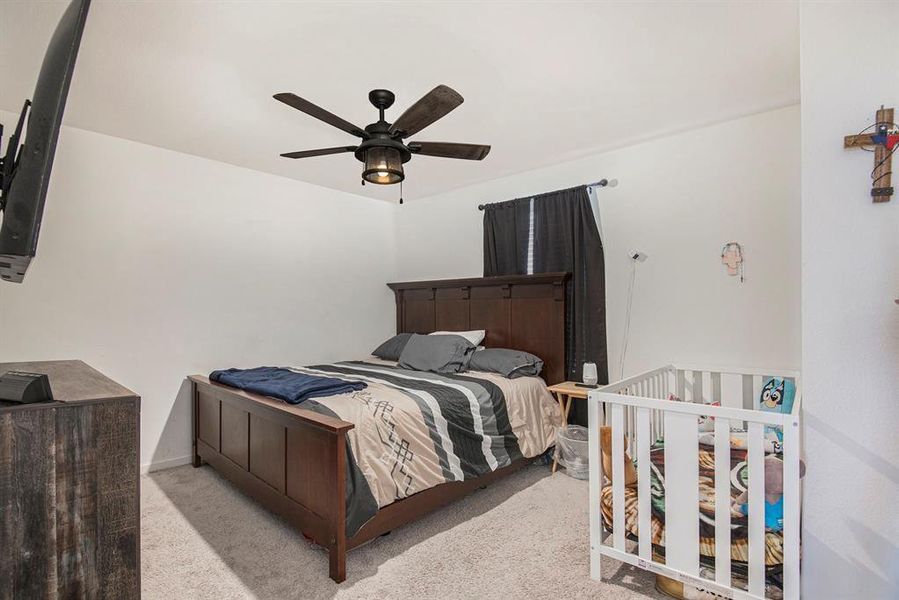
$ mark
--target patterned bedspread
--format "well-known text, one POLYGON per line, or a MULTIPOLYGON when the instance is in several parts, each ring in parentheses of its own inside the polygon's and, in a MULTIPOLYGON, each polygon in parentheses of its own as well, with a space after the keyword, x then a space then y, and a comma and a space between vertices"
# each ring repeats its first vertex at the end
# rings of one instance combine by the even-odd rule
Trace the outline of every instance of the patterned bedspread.
MULTIPOLYGON (((713 567, 715 552, 715 523, 714 450, 713 446, 699 445, 699 505, 700 557, 702 563, 713 567)), ((652 539, 656 553, 664 554, 665 530, 664 442, 659 442, 650 449, 651 475, 652 539)), ((731 556, 735 572, 745 574, 748 561, 748 517, 731 508, 731 556)), ((731 448, 731 503, 746 490, 748 479, 745 449, 731 448)), ((765 557, 769 581, 778 579, 777 575, 783 562, 783 540, 781 532, 766 531, 766 548, 765 557)), ((637 489, 625 488, 625 525, 628 537, 634 540, 638 539, 638 522, 637 489)), ((601 502, 603 522, 607 530, 612 530, 612 487, 608 485, 602 489, 601 502)))
POLYGON ((470 479, 508 465, 520 458, 538 456, 555 443, 555 428, 561 420, 559 408, 540 377, 509 379, 492 373, 468 372, 458 375, 445 375, 399 368, 394 363, 373 358, 365 361, 353 361, 292 369, 299 372, 367 382, 367 389, 305 402, 303 408, 338 417, 356 426, 348 432, 350 484, 348 488, 347 534, 352 535, 383 506, 442 483, 470 479))

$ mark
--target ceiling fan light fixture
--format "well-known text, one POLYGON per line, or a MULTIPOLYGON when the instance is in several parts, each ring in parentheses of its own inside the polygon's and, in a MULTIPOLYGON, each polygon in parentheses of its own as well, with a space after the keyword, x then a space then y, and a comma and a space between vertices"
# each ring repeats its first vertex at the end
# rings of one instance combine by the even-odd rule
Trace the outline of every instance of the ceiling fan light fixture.
POLYGON ((393 105, 395 97, 391 91, 383 89, 372 90, 369 94, 369 101, 379 112, 378 121, 368 125, 363 129, 292 93, 286 92, 274 94, 276 100, 361 139, 361 143, 355 146, 344 146, 284 153, 282 157, 296 159, 352 152, 356 159, 364 164, 362 183, 385 185, 400 183, 405 179, 403 164, 411 159, 414 154, 434 157, 480 161, 486 157, 491 146, 462 143, 411 141, 406 143, 405 138, 414 135, 451 112, 463 102, 463 97, 446 85, 438 85, 411 106, 392 124, 385 119, 385 111, 393 105))
POLYGON ((364 169, 361 177, 367 182, 375 184, 386 185, 400 183, 404 178, 403 162, 401 153, 397 148, 382 146, 374 146, 365 151, 364 169))

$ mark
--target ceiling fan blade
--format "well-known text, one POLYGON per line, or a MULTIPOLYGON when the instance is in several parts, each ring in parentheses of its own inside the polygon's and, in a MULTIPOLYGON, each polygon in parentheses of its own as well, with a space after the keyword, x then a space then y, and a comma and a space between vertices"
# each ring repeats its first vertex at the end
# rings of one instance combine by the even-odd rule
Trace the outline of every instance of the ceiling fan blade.
POLYGON ((342 153, 355 151, 358 148, 355 146, 347 146, 343 147, 338 147, 301 151, 285 153, 281 154, 280 156, 294 159, 326 155, 342 153))
POLYGON ((335 127, 361 138, 366 139, 370 137, 368 133, 361 128, 292 93, 279 93, 272 96, 277 100, 335 127))
POLYGON ((412 153, 430 156, 459 159, 472 160, 483 160, 490 153, 491 146, 487 145, 468 144, 462 143, 430 142, 409 142, 408 147, 412 153))
POLYGON ((390 128, 390 134, 400 132, 402 137, 407 137, 415 134, 444 116, 463 103, 464 99, 459 93, 445 85, 438 85, 404 112, 390 128))

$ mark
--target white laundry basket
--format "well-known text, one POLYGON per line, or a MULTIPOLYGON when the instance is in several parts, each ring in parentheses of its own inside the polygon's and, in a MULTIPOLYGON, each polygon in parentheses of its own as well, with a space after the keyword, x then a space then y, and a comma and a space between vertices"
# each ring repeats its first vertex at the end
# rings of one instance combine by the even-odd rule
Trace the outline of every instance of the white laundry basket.
POLYGON ((556 452, 559 463, 565 467, 567 474, 577 479, 585 480, 589 478, 589 455, 588 428, 576 425, 566 425, 558 429, 556 452))

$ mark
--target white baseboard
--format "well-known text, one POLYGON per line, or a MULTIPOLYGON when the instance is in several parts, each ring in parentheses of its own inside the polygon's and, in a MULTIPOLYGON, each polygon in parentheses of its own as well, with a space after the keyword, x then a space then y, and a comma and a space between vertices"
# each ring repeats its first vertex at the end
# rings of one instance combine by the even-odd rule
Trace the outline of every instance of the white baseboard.
POLYGON ((140 474, 143 475, 151 472, 163 470, 185 465, 190 464, 192 459, 190 455, 159 461, 149 463, 141 465, 140 470, 140 474))

